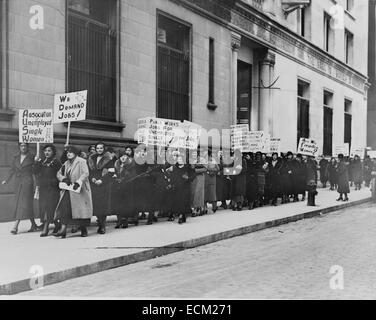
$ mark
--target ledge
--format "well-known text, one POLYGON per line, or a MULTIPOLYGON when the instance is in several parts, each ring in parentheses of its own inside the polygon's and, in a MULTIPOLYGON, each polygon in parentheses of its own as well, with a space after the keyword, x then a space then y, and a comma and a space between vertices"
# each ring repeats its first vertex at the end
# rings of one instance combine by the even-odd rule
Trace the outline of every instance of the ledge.
POLYGON ((14 111, 7 109, 0 109, 0 121, 8 121, 12 120, 12 119, 15 115, 15 111, 14 111))
MULTIPOLYGON (((71 122, 71 127, 76 128, 88 129, 99 130, 117 132, 122 132, 126 125, 124 123, 116 122, 101 121, 97 120, 93 120, 87 119, 89 120, 75 122, 71 122)), ((64 125, 66 126, 69 124, 65 123, 64 125)))

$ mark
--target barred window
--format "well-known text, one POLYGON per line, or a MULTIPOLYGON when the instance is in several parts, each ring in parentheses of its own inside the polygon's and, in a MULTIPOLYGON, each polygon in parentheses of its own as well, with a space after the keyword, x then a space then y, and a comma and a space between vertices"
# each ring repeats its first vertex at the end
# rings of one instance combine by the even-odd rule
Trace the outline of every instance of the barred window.
POLYGON ((345 103, 344 128, 344 143, 349 143, 350 147, 351 146, 352 136, 352 101, 347 99, 345 99, 345 103))
POLYGON ((181 120, 189 120, 190 90, 190 48, 191 44, 190 37, 190 26, 177 21, 162 14, 158 14, 157 47, 158 47, 157 70, 158 87, 157 110, 157 116, 163 118, 181 120))
POLYGON ((309 122, 309 108, 310 110, 309 89, 310 87, 308 83, 298 80, 298 94, 297 103, 298 107, 297 114, 298 115, 297 120, 297 143, 299 143, 300 138, 309 138, 310 133, 309 122))
POLYGON ((68 0, 68 88, 69 92, 82 90, 88 90, 88 105, 87 116, 89 119, 116 122, 116 64, 117 33, 116 0, 68 0))
POLYGON ((326 156, 331 156, 332 154, 333 129, 333 93, 326 91, 324 91, 324 99, 323 103, 324 107, 323 128, 323 136, 324 140, 323 145, 323 154, 326 156))

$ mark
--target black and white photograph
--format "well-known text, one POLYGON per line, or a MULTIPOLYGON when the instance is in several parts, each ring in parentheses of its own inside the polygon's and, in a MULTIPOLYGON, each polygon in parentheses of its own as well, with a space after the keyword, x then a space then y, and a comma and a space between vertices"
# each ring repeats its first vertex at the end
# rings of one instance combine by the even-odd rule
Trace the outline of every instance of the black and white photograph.
POLYGON ((231 319, 235 311, 232 300, 375 300, 376 293, 376 0, 0 0, 0 300, 143 300, 134 319, 199 317, 231 319), (187 301, 184 307, 173 306, 174 301, 187 301))

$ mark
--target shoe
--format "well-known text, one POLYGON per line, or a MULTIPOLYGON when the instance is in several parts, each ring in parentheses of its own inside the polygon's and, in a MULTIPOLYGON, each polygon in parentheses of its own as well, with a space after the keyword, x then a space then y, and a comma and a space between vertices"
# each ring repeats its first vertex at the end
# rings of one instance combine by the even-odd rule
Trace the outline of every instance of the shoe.
POLYGON ((337 201, 343 201, 342 197, 341 197, 336 200, 337 201))
POLYGON ((344 202, 348 202, 349 200, 349 198, 347 198, 343 199, 344 202))
POLYGON ((115 227, 115 229, 120 229, 122 225, 123 224, 119 221, 118 221, 115 227))
POLYGON ((147 225, 152 225, 153 223, 153 221, 152 220, 148 220, 146 224, 147 225))
POLYGON ((40 237, 47 237, 48 235, 48 231, 46 232, 44 232, 40 234, 40 237))
POLYGON ((52 233, 53 235, 58 233, 61 226, 57 223, 55 223, 55 225, 54 229, 52 233))
POLYGON ((81 237, 87 237, 88 235, 87 228, 86 227, 82 227, 80 228, 81 232, 81 237))
POLYGON ((183 215, 180 215, 178 221, 179 224, 183 224, 185 221, 185 219, 183 215))
MULTIPOLYGON (((170 222, 175 220, 175 217, 173 216, 169 216, 168 220, 166 221, 170 221, 170 222)), ((194 217, 194 214, 193 216, 194 213, 192 213, 192 217, 194 217)))
POLYGON ((128 227, 128 219, 123 219, 125 220, 122 220, 120 227, 123 229, 129 228, 128 227))
POLYGON ((61 237, 63 239, 67 238, 66 237, 66 230, 62 232, 59 232, 54 236, 58 238, 61 237))
POLYGON ((40 231, 37 225, 33 225, 35 226, 30 226, 32 227, 28 230, 28 234, 29 233, 40 231))
POLYGON ((106 232, 106 228, 104 227, 100 227, 97 232, 99 234, 104 235, 106 232))
POLYGON ((211 210, 214 212, 212 213, 217 213, 215 212, 219 209, 215 208, 211 210))
POLYGON ((79 230, 79 228, 78 227, 74 227, 71 229, 71 233, 74 234, 78 232, 79 230))
POLYGON ((18 232, 18 230, 16 229, 12 229, 10 233, 14 235, 16 235, 18 232))

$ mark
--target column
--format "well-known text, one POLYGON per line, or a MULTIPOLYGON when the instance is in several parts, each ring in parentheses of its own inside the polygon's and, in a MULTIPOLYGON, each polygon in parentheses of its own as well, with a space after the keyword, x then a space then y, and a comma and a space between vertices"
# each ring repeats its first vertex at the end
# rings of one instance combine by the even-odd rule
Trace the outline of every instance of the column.
POLYGON ((231 90, 232 90, 231 94, 232 100, 232 124, 236 125, 237 123, 237 95, 238 73, 238 53, 240 48, 241 42, 241 36, 238 34, 232 32, 231 35, 232 60, 231 72, 232 76, 231 78, 232 84, 231 90))
POLYGON ((263 88, 268 87, 275 81, 274 76, 275 54, 268 50, 260 63, 260 77, 259 110, 259 130, 269 133, 273 136, 274 135, 273 128, 273 95, 274 89, 263 88))

